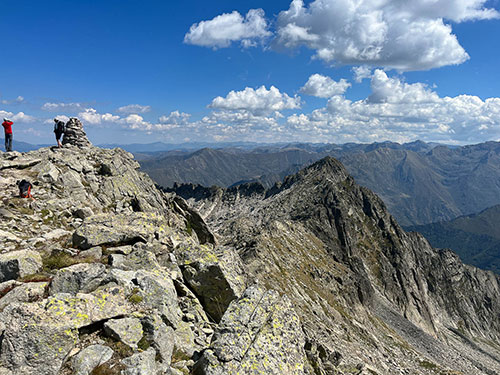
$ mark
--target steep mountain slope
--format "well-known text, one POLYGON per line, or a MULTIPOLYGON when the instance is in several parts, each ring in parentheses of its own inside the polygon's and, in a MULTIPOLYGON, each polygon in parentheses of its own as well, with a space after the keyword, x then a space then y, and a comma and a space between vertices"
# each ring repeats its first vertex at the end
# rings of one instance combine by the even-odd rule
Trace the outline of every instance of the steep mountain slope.
POLYGON ((384 201, 390 210, 402 225, 446 219, 459 216, 461 212, 456 203, 456 199, 446 186, 446 182, 444 178, 426 156, 412 151, 404 150, 378 149, 367 153, 358 153, 350 155, 343 155, 340 159, 359 184, 373 189, 384 201))
POLYGON ((203 149, 187 155, 175 155, 156 160, 141 161, 141 167, 159 184, 163 186, 171 186, 176 182, 183 182, 187 181, 208 186, 212 185, 227 186, 243 181, 255 180, 269 174, 276 174, 275 179, 281 179, 290 168, 296 165, 300 166, 309 164, 319 158, 317 154, 302 150, 294 149, 281 152, 255 152, 245 153, 228 150, 203 149))
POLYGON ((419 232, 425 236, 434 247, 443 248, 450 248, 459 255, 465 263, 474 265, 480 268, 500 273, 500 228, 498 224, 500 221, 500 205, 496 205, 479 213, 460 217, 454 220, 429 224, 420 226, 408 227, 407 229, 419 232))
POLYGON ((315 368, 316 374, 334 374, 336 370, 347 373, 356 367, 372 374, 451 374, 453 370, 465 374, 494 374, 500 372, 500 352, 497 344, 500 337, 500 316, 499 279, 496 275, 462 264, 456 255, 449 251, 433 249, 420 234, 404 232, 387 211, 381 200, 370 191, 357 185, 340 163, 331 158, 325 158, 267 191, 256 183, 227 189, 183 186, 179 192, 197 208, 216 231, 222 244, 236 248, 248 273, 268 288, 279 290, 289 296, 304 325, 308 358, 315 368))
POLYGON ((496 142, 460 147, 439 146, 422 142, 415 142, 401 145, 396 143, 386 142, 370 144, 320 145, 297 144, 280 148, 268 147, 249 151, 203 150, 193 154, 169 156, 142 162, 141 167, 162 186, 171 187, 175 182, 200 184, 207 186, 216 185, 224 187, 252 180, 260 182, 268 188, 288 174, 328 155, 335 157, 343 163, 358 183, 373 190, 384 200, 390 211, 402 225, 408 226, 453 219, 459 216, 474 213, 500 203, 500 143, 496 142))

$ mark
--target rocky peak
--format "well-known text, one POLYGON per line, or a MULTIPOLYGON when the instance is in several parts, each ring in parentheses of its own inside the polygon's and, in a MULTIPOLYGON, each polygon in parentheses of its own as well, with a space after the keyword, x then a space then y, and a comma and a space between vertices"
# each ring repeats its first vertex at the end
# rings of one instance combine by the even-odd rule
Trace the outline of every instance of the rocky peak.
POLYGON ((404 232, 387 210, 383 202, 372 192, 357 185, 337 160, 327 158, 286 179, 283 183, 258 196, 248 197, 240 195, 238 200, 233 199, 228 190, 222 190, 215 196, 197 201, 185 196, 201 213, 219 237, 220 243, 236 248, 250 277, 257 279, 268 288, 280 290, 289 296, 304 325, 309 359, 318 374, 333 373, 355 367, 361 362, 370 373, 400 373, 425 374, 429 366, 441 373, 463 372, 469 374, 488 374, 500 371, 500 351, 483 341, 496 342, 500 337, 500 319, 499 276, 460 263, 459 257, 449 251, 433 249, 421 235, 404 232))

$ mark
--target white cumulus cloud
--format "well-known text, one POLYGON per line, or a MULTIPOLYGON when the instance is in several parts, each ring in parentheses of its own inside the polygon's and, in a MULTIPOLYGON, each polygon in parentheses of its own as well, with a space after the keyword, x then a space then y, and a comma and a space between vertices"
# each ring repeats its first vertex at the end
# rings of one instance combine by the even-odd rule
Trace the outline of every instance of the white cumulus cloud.
POLYGON ((231 43, 240 41, 244 47, 254 46, 259 41, 271 35, 268 30, 268 26, 263 9, 250 9, 244 18, 239 12, 235 11, 217 16, 211 20, 200 22, 191 26, 189 32, 185 35, 184 42, 190 44, 215 48, 220 48, 229 47, 231 43))
POLYGON ((421 83, 408 84, 397 78, 389 78, 384 71, 378 69, 374 72, 371 83, 372 94, 369 96, 368 101, 374 103, 404 103, 427 102, 435 102, 439 100, 439 96, 425 85, 421 83))
POLYGON ((307 83, 299 90, 303 93, 312 96, 323 98, 329 98, 335 95, 340 95, 344 94, 347 89, 352 85, 342 78, 339 82, 335 81, 329 77, 318 74, 314 74, 309 77, 307 83))
POLYGON ((168 115, 161 116, 158 120, 160 124, 173 124, 177 125, 186 124, 188 123, 191 116, 190 114, 182 112, 177 111, 173 111, 168 115))
POLYGON ((364 79, 370 78, 372 74, 371 69, 367 66, 363 65, 361 66, 353 67, 352 70, 354 74, 354 80, 358 83, 362 82, 363 78, 364 79))
POLYGON ((241 91, 230 91, 225 98, 220 96, 215 98, 208 107, 210 108, 228 110, 245 110, 258 115, 266 115, 275 112, 279 112, 288 109, 298 109, 301 105, 301 100, 299 96, 291 97, 285 93, 281 93, 279 89, 273 86, 268 90, 264 85, 259 88, 255 89, 248 87, 241 91))
POLYGON ((64 103, 62 102, 58 103, 46 102, 41 108, 42 110, 49 111, 55 111, 53 112, 62 111, 80 111, 84 109, 84 106, 80 103, 64 103))
POLYGON ((437 141, 453 143, 469 143, 500 139, 500 98, 491 98, 483 100, 476 96, 468 95, 461 95, 454 97, 441 97, 422 83, 407 83, 397 77, 388 77, 383 70, 375 70, 371 80, 372 93, 364 100, 352 101, 340 95, 331 98, 326 107, 317 109, 308 114, 293 114, 287 118, 288 133, 291 137, 318 141, 349 142, 368 142, 389 140, 404 142, 420 139, 427 141, 437 141))
POLYGON ((118 112, 126 114, 130 114, 135 113, 135 114, 142 113, 146 113, 150 111, 152 107, 148 106, 145 106, 137 104, 129 104, 131 105, 123 106, 118 108, 118 112))
POLYGON ((37 119, 34 116, 28 115, 23 112, 21 112, 15 113, 3 110, 0 110, 0 119, 6 118, 14 122, 27 123, 33 122, 37 119))
POLYGON ((305 46, 315 51, 315 57, 330 63, 345 64, 360 64, 393 68, 401 70, 424 70, 442 66, 462 63, 470 57, 460 45, 450 26, 443 21, 450 20, 456 22, 495 18, 499 17, 498 11, 483 7, 487 0, 416 0, 409 2, 394 0, 383 1, 365 0, 316 0, 306 5, 303 0, 293 0, 288 10, 281 12, 278 17, 275 45, 290 48, 305 46))
POLYGON ((78 112, 78 116, 82 121, 91 125, 99 125, 108 122, 112 123, 117 121, 121 118, 119 116, 108 113, 102 114, 98 113, 94 108, 86 108, 85 110, 79 113, 78 112))

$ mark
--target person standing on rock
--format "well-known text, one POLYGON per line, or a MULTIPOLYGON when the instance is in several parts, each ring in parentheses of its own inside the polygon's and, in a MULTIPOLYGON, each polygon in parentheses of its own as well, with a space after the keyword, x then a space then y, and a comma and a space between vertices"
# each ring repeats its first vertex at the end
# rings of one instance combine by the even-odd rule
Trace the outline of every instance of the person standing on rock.
POLYGON ((54 131, 58 147, 60 148, 62 147, 61 140, 60 142, 61 137, 65 131, 65 123, 62 121, 55 118, 54 121, 55 122, 54 127, 54 131))
POLYGON ((5 136, 5 148, 6 152, 12 151, 12 145, 13 135, 12 128, 13 122, 5 118, 2 124, 3 128, 4 126, 5 136))

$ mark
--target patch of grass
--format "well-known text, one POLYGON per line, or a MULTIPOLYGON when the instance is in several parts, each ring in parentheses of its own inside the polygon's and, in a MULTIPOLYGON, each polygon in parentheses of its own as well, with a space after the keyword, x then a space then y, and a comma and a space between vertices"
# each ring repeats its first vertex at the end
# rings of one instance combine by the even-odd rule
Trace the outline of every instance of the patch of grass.
POLYGON ((426 360, 422 360, 424 361, 420 361, 419 365, 423 368, 431 370, 435 370, 439 368, 435 363, 430 362, 426 360))
POLYGON ((49 273, 43 272, 42 272, 30 275, 28 275, 18 279, 18 281, 26 283, 33 282, 49 282, 51 281, 53 277, 49 273))
POLYGON ((138 304, 143 301, 143 296, 139 293, 142 291, 138 288, 134 288, 131 293, 128 297, 127 300, 132 303, 134 304, 138 304))
POLYGON ((105 363, 95 368, 94 369, 90 374, 91 375, 120 375, 125 368, 126 367, 118 363, 114 365, 108 362, 105 363))
POLYGON ((144 351, 148 349, 150 347, 150 343, 147 339, 146 336, 143 336, 139 342, 137 344, 138 348, 144 351))
POLYGON ((171 364, 173 364, 181 361, 185 361, 191 359, 191 358, 181 351, 177 350, 174 350, 174 351, 171 358, 171 364))
POLYGON ((53 270, 56 270, 71 266, 72 265, 82 263, 94 263, 95 259, 90 257, 84 258, 79 257, 70 255, 66 253, 59 252, 57 253, 52 253, 48 256, 42 257, 43 269, 46 272, 53 270))
POLYGON ((113 339, 109 337, 105 337, 104 340, 106 341, 106 345, 110 347, 114 351, 116 356, 120 358, 120 359, 128 357, 134 354, 134 351, 127 345, 122 342, 113 340, 113 339))
POLYGON ((128 301, 135 304, 138 304, 143 301, 143 297, 141 295, 137 294, 133 294, 128 297, 128 301))

